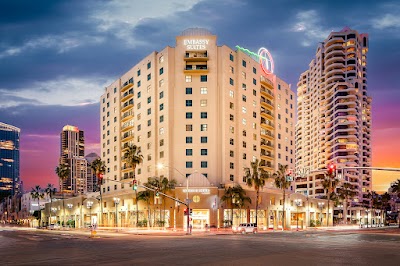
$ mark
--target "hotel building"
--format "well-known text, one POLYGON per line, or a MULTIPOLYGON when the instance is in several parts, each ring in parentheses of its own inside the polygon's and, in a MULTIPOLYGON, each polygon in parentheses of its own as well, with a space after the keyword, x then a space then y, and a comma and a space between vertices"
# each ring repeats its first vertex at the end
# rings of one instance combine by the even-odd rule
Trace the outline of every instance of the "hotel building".
POLYGON ((62 187, 60 183, 60 189, 62 189, 74 193, 87 193, 87 162, 84 157, 84 132, 80 130, 76 126, 66 125, 60 134, 61 141, 60 146, 60 164, 67 164, 70 168, 70 173, 69 177, 65 179, 62 187))
MULTIPOLYGON (((127 148, 131 143, 140 147, 144 162, 136 167, 136 179, 143 185, 151 176, 166 177, 176 180, 175 196, 183 200, 188 197, 192 200, 193 216, 193 225, 217 224, 222 222, 224 213, 221 209, 220 197, 224 187, 239 184, 251 193, 251 189, 246 186, 243 169, 250 166, 250 162, 258 158, 263 168, 271 174, 277 170, 279 163, 294 167, 294 117, 295 105, 294 94, 287 83, 272 74, 266 74, 261 70, 259 62, 240 50, 235 51, 225 45, 217 46, 217 37, 204 29, 188 29, 176 38, 176 47, 168 46, 161 51, 151 53, 106 88, 101 98, 101 157, 106 163, 105 183, 102 187, 104 202, 104 220, 113 220, 115 206, 111 198, 118 194, 125 198, 122 203, 125 221, 135 207, 131 185, 133 172, 122 159, 127 148), (159 164, 164 165, 162 169, 157 168, 159 164), (106 202, 109 194, 110 201, 106 202)), ((183 217, 182 208, 173 203, 167 211, 171 222, 181 225, 185 222, 176 214, 183 217)), ((267 195, 261 205, 267 209, 267 195)), ((249 220, 253 219, 252 213, 246 213, 249 220)), ((272 188, 272 184, 266 186, 272 188)))
POLYGON ((367 67, 368 35, 359 33, 346 27, 339 32, 332 32, 317 48, 315 58, 309 63, 309 69, 300 75, 297 87, 297 109, 298 119, 296 127, 296 172, 309 171, 311 175, 298 178, 296 184, 296 191, 304 193, 312 197, 319 197, 326 194, 319 179, 323 178, 322 169, 326 169, 329 163, 334 163, 338 169, 346 168, 337 172, 342 184, 347 181, 358 195, 353 199, 352 206, 360 206, 370 203, 366 196, 371 189, 371 171, 366 169, 356 169, 351 167, 371 167, 371 98, 367 93, 367 67))
POLYGON ((0 200, 8 196, 11 196, 18 193, 20 190, 20 158, 19 154, 20 134, 20 129, 14 126, 3 123, 0 122, 0 200))

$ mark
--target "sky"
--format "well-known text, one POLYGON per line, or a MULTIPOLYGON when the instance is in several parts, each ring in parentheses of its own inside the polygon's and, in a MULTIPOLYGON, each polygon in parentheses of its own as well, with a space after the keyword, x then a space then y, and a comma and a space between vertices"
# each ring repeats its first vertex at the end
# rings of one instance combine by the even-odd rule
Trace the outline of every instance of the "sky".
MULTIPOLYGON (((373 167, 400 167, 400 91, 398 82, 400 51, 400 1, 357 0, 351 1, 244 0, 149 0, 145 1, 133 0, 43 0, 39 1, 25 0, 2 1, 0 6, 0 121, 21 128, 21 177, 26 191, 35 185, 59 184, 54 169, 58 165, 60 133, 64 124, 74 125, 85 131, 86 154, 100 151, 100 130, 99 99, 105 87, 115 80, 151 52, 161 50, 166 46, 175 46, 175 37, 187 28, 198 27, 206 28, 218 37, 218 44, 234 48, 236 44, 256 52, 262 45, 271 52, 275 62, 275 73, 295 88, 299 75, 306 70, 315 53, 317 45, 327 37, 331 31, 339 31, 346 26, 369 35, 368 72, 368 93, 372 98, 372 135, 373 167)), ((373 172, 373 189, 379 191, 386 190, 392 180, 400 178, 400 174, 389 172, 373 172)))

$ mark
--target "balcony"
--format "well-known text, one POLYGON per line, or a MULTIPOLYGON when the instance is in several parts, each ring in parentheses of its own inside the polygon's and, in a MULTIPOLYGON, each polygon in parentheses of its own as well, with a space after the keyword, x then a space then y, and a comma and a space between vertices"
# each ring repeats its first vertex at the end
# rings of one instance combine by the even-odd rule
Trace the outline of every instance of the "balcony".
POLYGON ((209 69, 207 65, 186 65, 186 67, 184 69, 184 73, 202 73, 206 73, 210 70, 209 69))
POLYGON ((209 60, 208 53, 206 52, 187 52, 184 57, 184 60, 190 62, 204 62, 209 60))
POLYGON ((127 90, 133 86, 133 83, 129 83, 125 85, 121 88, 121 93, 125 92, 127 90))
POLYGON ((269 79, 263 76, 261 76, 260 80, 261 84, 262 84, 273 90, 274 90, 274 86, 272 81, 269 79))
POLYGON ((274 98, 274 94, 271 91, 271 90, 264 88, 266 87, 261 86, 261 90, 260 90, 262 95, 266 97, 271 100, 275 99, 274 98))

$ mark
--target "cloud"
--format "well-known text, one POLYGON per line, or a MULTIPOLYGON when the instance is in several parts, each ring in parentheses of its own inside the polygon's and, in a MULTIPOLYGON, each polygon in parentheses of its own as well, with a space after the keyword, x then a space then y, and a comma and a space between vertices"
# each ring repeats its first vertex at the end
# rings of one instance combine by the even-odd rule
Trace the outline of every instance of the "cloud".
POLYGON ((58 79, 40 82, 33 82, 31 86, 27 87, 10 90, 11 89, 0 88, 0 93, 2 96, 2 101, 0 105, 0 108, 7 108, 25 104, 36 105, 50 105, 73 106, 80 106, 98 102, 101 95, 106 85, 111 83, 111 79, 100 77, 78 78, 73 77, 69 78, 59 77, 58 79))
POLYGON ((193 0, 181 1, 177 0, 167 1, 162 0, 142 1, 133 5, 131 0, 112 0, 97 8, 94 8, 90 18, 97 26, 97 30, 100 32, 108 32, 112 34, 129 45, 145 44, 144 38, 134 34, 134 29, 141 23, 147 20, 156 18, 158 19, 172 17, 175 13, 190 10, 193 6, 202 0, 193 0))
POLYGON ((104 41, 104 37, 94 36, 82 36, 78 33, 70 33, 63 35, 48 35, 37 38, 32 39, 20 46, 9 47, 0 52, 0 59, 5 57, 14 56, 18 55, 24 52, 39 49, 53 49, 57 51, 57 53, 63 53, 67 52, 72 49, 76 48, 83 45, 89 45, 96 44, 100 43, 104 41))
POLYGON ((329 34, 329 30, 325 29, 321 26, 321 20, 319 15, 316 10, 308 10, 306 11, 301 11, 297 13, 296 17, 296 21, 290 30, 293 32, 297 32, 304 33, 304 37, 301 43, 304 46, 309 46, 314 45, 318 42, 324 40, 329 34))
POLYGON ((377 29, 396 28, 400 28, 400 18, 398 15, 390 14, 385 14, 385 15, 379 18, 376 18, 372 19, 372 26, 377 29))

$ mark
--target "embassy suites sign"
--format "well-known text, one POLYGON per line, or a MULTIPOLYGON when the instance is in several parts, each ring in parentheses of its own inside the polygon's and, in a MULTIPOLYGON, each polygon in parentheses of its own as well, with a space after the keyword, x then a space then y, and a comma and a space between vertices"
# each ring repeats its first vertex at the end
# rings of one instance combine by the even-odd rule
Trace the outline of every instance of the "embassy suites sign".
POLYGON ((188 50, 206 50, 207 48, 208 43, 209 45, 209 40, 207 39, 186 39, 183 41, 186 48, 188 50))

